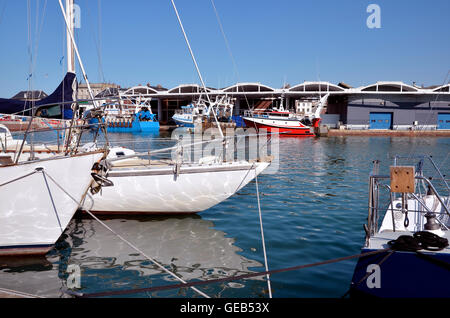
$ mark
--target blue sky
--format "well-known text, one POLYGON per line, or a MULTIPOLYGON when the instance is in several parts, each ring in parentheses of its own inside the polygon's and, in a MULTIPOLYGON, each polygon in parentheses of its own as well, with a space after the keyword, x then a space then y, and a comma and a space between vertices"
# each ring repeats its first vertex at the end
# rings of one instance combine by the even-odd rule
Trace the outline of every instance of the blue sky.
MULTIPOLYGON (((366 85, 381 80, 391 80, 428 85, 442 84, 450 68, 450 18, 450 1, 380 0, 363 1, 349 0, 336 1, 264 0, 214 0, 237 67, 237 72, 223 37, 210 0, 175 0, 207 86, 223 87, 239 82, 259 82, 279 89, 285 82, 293 85, 306 81, 322 80, 337 83, 342 81, 354 86, 366 85), (381 29, 369 29, 366 24, 367 5, 377 3, 381 9, 381 29)), ((76 31, 77 42, 91 82, 107 81, 117 83, 125 87, 149 83, 170 88, 182 83, 199 83, 198 79, 177 21, 170 0, 75 0, 81 9, 81 28, 76 31)), ((31 35, 35 65, 31 84, 34 89, 42 89, 49 93, 58 85, 65 72, 66 64, 60 62, 65 55, 65 33, 62 15, 57 0, 31 0, 31 35)), ((0 0, 0 97, 10 97, 20 90, 27 89, 30 70, 27 9, 27 0, 0 0)))

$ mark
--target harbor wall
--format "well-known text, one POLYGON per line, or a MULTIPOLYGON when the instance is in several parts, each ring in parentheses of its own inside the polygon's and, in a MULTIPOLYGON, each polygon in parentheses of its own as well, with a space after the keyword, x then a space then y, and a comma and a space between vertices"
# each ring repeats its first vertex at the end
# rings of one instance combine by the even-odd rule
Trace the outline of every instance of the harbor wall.
POLYGON ((383 137, 389 136, 392 137, 450 137, 450 130, 364 130, 350 129, 352 130, 344 129, 329 129, 327 135, 328 137, 351 136, 358 136, 362 137, 365 136, 378 137, 376 136, 383 137))

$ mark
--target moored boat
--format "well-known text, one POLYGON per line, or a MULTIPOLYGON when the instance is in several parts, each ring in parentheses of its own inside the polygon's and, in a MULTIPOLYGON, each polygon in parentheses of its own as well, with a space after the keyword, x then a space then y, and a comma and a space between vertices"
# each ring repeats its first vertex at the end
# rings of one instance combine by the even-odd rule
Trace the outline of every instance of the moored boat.
POLYGON ((226 96, 217 96, 214 100, 210 101, 200 98, 196 101, 181 107, 181 109, 176 111, 172 118, 178 126, 185 127, 194 128, 196 124, 200 124, 207 122, 212 122, 217 120, 217 122, 231 122, 232 114, 234 105, 232 103, 230 98, 226 96))
POLYGON ((399 157, 396 157, 396 164, 390 168, 390 175, 379 175, 378 161, 374 163, 374 170, 369 179, 369 208, 368 223, 365 227, 366 238, 362 253, 371 253, 373 254, 360 257, 356 265, 351 284, 350 295, 355 297, 364 296, 407 298, 417 297, 426 298, 445 298, 450 297, 449 279, 450 257, 450 248, 448 243, 450 239, 450 189, 443 175, 434 163, 431 157, 425 156, 419 160, 418 165, 402 166, 397 165, 399 157), (423 176, 426 172, 423 168, 425 161, 429 161, 436 170, 432 172, 440 177, 431 179, 423 176), (381 223, 379 221, 384 190, 389 203, 381 223), (440 194, 438 190, 445 191, 445 195, 440 194))
POLYGON ((133 115, 129 117, 113 116, 115 117, 107 117, 106 124, 108 128, 108 132, 115 133, 124 133, 129 132, 133 133, 146 132, 159 132, 160 126, 155 114, 152 114, 150 110, 146 107, 144 107, 133 115))
POLYGON ((289 112, 277 111, 267 111, 269 112, 258 113, 248 112, 244 115, 243 119, 247 127, 254 128, 259 131, 259 130, 264 129, 270 132, 276 133, 278 132, 282 134, 301 136, 315 136, 311 126, 307 125, 307 122, 301 119, 298 119, 297 116, 289 112))
MULTIPOLYGON (((45 254, 52 248, 63 232, 77 210, 93 181, 91 174, 94 164, 103 158, 103 150, 75 155, 60 155, 34 161, 27 161, 15 164, 12 160, 2 160, 0 164, 0 217, 0 255, 16 255, 45 254)), ((12 158, 7 156, 3 158, 12 158)))
MULTIPOLYGON (((25 115, 30 115, 22 140, 15 140, 5 125, 1 127, 5 134, 1 137, 0 162, 0 255, 29 255, 44 254, 50 250, 62 234, 85 197, 95 178, 99 178, 98 163, 107 156, 107 148, 90 151, 80 151, 78 146, 84 126, 79 126, 78 118, 78 109, 73 95, 76 90, 76 75, 69 59, 67 76, 52 95, 38 102, 18 101, 7 99, 0 99, 0 105, 3 112, 14 113, 21 112, 25 115), (60 148, 59 137, 56 146, 35 146, 34 139, 36 132, 34 122, 38 116, 49 118, 71 118, 69 127, 58 127, 58 130, 66 130, 64 146, 60 148), (30 135, 32 138, 26 142, 30 135)), ((76 47, 73 37, 73 24, 67 18, 61 0, 59 2, 73 46, 76 47)), ((73 0, 67 0, 67 12, 73 12, 73 0)), ((81 68, 84 74, 84 68, 79 58, 81 68)), ((68 54, 72 52, 73 48, 68 50, 68 54)))
POLYGON ((93 198, 94 202, 89 211, 99 214, 187 214, 201 212, 224 201, 241 189, 269 166, 271 161, 270 157, 261 160, 247 161, 222 162, 213 157, 205 158, 196 163, 185 163, 181 164, 171 160, 152 160, 136 158, 132 150, 120 148, 110 150, 110 159, 117 155, 129 158, 110 162, 110 167, 105 176, 114 183, 113 187, 105 188, 93 198))
POLYGON ((328 94, 321 98, 314 113, 309 116, 303 116, 284 110, 283 106, 280 106, 280 109, 275 109, 267 111, 262 111, 256 110, 250 111, 246 111, 242 118, 248 128, 254 128, 258 131, 263 129, 273 133, 280 133, 281 135, 304 136, 315 136, 314 130, 319 127, 320 121, 320 114, 328 98, 329 94, 328 94))

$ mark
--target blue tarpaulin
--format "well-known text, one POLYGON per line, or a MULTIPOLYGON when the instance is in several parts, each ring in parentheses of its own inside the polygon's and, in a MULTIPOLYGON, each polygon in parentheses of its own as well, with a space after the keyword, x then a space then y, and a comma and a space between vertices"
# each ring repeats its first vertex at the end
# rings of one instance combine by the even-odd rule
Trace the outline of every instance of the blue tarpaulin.
MULTIPOLYGON (((76 87, 76 75, 73 73, 67 73, 65 77, 56 90, 48 97, 35 102, 34 106, 37 111, 41 110, 42 117, 51 118, 61 118, 61 115, 64 114, 64 119, 71 119, 73 115, 70 103, 62 104, 60 103, 70 102, 74 101, 75 97, 74 87, 76 87), (41 105, 49 105, 49 104, 53 106, 46 106, 38 107, 41 105), (59 110, 54 108, 56 104, 59 108, 59 110)), ((31 109, 33 105, 30 101, 26 101, 11 99, 6 99, 0 98, 0 113, 7 114, 14 114, 28 116, 32 115, 31 109)))

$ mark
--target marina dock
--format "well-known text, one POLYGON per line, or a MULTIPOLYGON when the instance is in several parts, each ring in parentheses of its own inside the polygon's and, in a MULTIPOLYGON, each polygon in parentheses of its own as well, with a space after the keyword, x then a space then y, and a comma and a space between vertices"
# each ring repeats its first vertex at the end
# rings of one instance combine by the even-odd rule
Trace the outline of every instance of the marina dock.
POLYGON ((359 136, 363 137, 366 136, 401 137, 450 137, 450 130, 349 130, 333 129, 329 129, 327 135, 327 136, 331 137, 340 136, 359 136))

